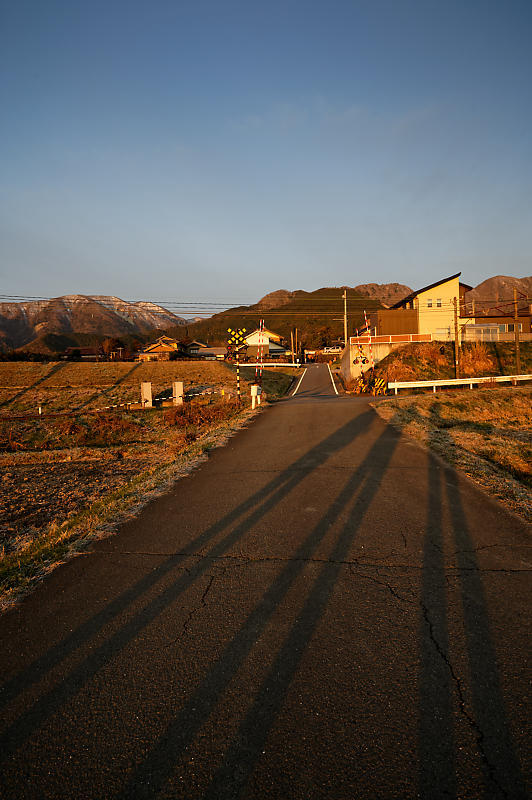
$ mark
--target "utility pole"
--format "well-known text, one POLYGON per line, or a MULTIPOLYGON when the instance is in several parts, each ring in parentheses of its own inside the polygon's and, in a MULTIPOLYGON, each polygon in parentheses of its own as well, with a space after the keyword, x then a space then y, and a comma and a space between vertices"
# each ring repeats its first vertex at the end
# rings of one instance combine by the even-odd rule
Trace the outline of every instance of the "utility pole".
MULTIPOLYGON (((295 346, 296 354, 300 353, 299 352, 298 345, 298 330, 296 326, 295 331, 295 346)), ((296 356, 296 361, 297 359, 297 354, 296 356)))
POLYGON ((294 350, 294 330, 292 327, 291 332, 291 350, 292 360, 293 362, 295 357, 294 350))
POLYGON ((344 347, 347 347, 348 326, 347 319, 347 288, 345 288, 343 293, 344 305, 344 347))
POLYGON ((519 327, 518 314, 517 291, 515 286, 513 290, 514 298, 514 325, 515 343, 516 363, 516 367, 517 373, 515 374, 521 375, 520 356, 520 348, 519 327))
POLYGON ((454 320, 455 342, 454 355, 455 353, 455 378, 460 378, 459 359, 459 350, 460 344, 459 340, 458 319, 458 308, 457 299, 458 298, 454 297, 454 320))

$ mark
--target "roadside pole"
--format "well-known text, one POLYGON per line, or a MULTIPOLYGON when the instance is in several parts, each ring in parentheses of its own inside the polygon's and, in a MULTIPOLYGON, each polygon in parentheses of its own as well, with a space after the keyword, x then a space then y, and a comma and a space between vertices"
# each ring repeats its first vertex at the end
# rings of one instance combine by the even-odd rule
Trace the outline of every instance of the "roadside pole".
POLYGON ((371 334, 370 322, 368 322, 366 311, 364 309, 365 328, 368 334, 368 342, 370 359, 371 369, 374 369, 375 365, 372 349, 371 334))
POLYGON ((347 289, 344 289, 343 297, 344 301, 344 347, 347 347, 348 343, 347 338, 348 325, 347 320, 347 289))
POLYGON ((520 355, 520 348, 519 325, 518 314, 517 291, 515 286, 513 290, 514 298, 514 325, 515 345, 516 367, 516 374, 521 374, 520 355))
POLYGON ((460 345, 459 341, 458 318, 458 308, 457 299, 455 296, 453 300, 454 306, 454 327, 455 335, 454 333, 455 345, 454 349, 455 363, 455 378, 460 378, 459 357, 459 349, 460 345))

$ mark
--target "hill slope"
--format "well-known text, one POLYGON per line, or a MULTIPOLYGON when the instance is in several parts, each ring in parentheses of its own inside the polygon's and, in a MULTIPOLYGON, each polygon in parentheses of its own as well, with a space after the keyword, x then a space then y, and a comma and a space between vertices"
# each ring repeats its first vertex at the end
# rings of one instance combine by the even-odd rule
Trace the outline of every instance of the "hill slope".
POLYGON ((385 284, 369 283, 354 287, 354 290, 362 295, 379 300, 385 306, 391 306, 401 300, 412 292, 412 289, 405 285, 397 283, 389 283, 385 284))
POLYGON ((514 287, 520 292, 528 297, 532 297, 532 277, 517 278, 510 276, 499 275, 488 279, 479 284, 471 291, 466 294, 466 301, 489 301, 509 299, 513 299, 513 291, 514 287))
MULTIPOLYGON (((263 317, 267 328, 280 334, 286 341, 290 343, 290 333, 294 328, 298 328, 298 338, 303 346, 311 347, 329 343, 333 340, 343 336, 343 320, 344 306, 342 296, 344 287, 327 287, 311 292, 300 290, 291 292, 280 290, 267 295, 256 304, 229 309, 197 324, 186 326, 187 335, 213 345, 222 345, 227 341, 227 328, 245 328, 250 331, 258 327, 259 321, 263 317)), ((347 287, 348 305, 348 330, 350 335, 363 324, 364 310, 369 314, 376 308, 381 308, 382 304, 377 299, 363 296, 351 288, 347 287)))

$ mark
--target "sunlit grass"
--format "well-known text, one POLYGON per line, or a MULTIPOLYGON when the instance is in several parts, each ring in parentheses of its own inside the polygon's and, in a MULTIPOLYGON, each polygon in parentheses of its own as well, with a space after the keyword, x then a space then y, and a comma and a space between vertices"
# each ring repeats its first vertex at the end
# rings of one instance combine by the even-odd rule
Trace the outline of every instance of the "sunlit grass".
POLYGON ((501 499, 528 519, 532 518, 532 388, 522 387, 471 390, 385 399, 376 406, 378 413, 411 435, 433 448, 450 461, 463 468, 473 477, 501 499))

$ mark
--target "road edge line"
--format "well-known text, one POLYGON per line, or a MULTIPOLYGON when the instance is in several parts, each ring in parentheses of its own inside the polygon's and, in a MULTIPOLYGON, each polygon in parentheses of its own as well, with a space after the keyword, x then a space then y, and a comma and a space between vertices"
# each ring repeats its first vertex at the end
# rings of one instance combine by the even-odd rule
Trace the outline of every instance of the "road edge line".
POLYGON ((329 363, 327 363, 331 379, 332 384, 335 392, 338 397, 338 393, 339 394, 335 383, 329 363))
POLYGON ((304 377, 306 373, 308 368, 305 368, 305 369, 298 382, 295 389, 291 396, 294 397, 296 394, 304 377))

